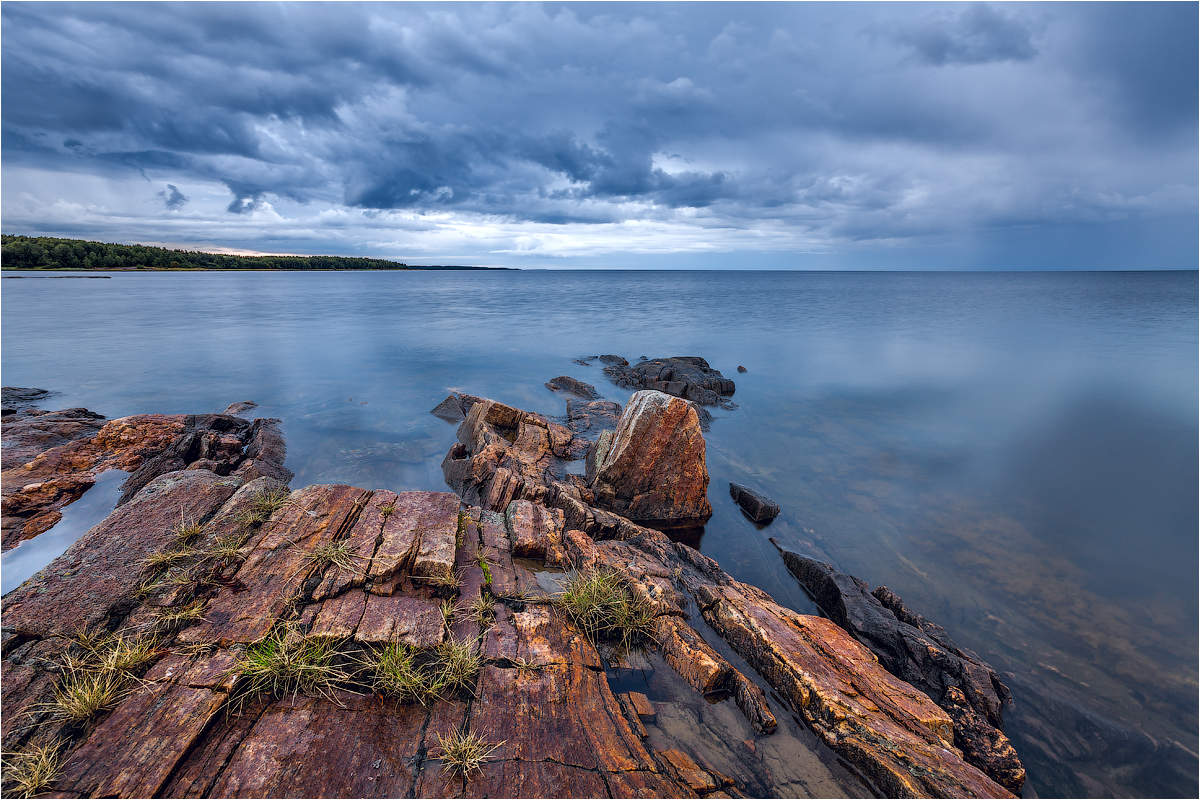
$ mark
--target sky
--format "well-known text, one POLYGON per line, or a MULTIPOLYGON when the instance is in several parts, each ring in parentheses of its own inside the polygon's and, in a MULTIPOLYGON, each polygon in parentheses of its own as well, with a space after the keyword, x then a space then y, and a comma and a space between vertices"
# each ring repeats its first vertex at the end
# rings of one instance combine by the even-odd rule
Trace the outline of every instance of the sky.
POLYGON ((1 8, 0 225, 5 232, 248 252, 365 255, 418 263, 540 267, 800 269, 1196 268, 1197 264, 1197 5, 1193 3, 933 4, 883 3, 462 4, 52 3, 5 2, 1 8))

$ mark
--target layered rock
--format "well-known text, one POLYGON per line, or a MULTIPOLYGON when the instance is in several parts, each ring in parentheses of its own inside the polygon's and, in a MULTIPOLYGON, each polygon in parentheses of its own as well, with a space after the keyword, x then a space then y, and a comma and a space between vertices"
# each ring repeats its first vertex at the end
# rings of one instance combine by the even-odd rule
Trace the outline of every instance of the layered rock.
POLYGON ((641 391, 634 394, 625 407, 614 432, 602 434, 589 460, 588 476, 597 506, 613 511, 637 523, 663 529, 699 527, 706 523, 713 512, 706 496, 709 479, 705 458, 705 444, 698 416, 689 403, 657 391, 641 391))
POLYGON ((566 404, 567 418, 567 427, 578 436, 594 440, 605 430, 611 430, 615 428, 622 410, 619 404, 611 401, 599 400, 588 401, 568 399, 566 404))
POLYGON ((828 616, 871 650, 888 671, 926 693, 948 712, 954 723, 954 740, 966 759, 1012 791, 1019 794, 1025 779, 1025 770, 1012 745, 1001 730, 1003 706, 1012 698, 1009 691, 994 670, 974 653, 955 645, 944 629, 907 609, 899 597, 882 585, 874 590, 857 578, 834 570, 830 565, 782 548, 775 540, 786 565, 828 616))
POLYGON ((622 387, 638 389, 652 389, 704 405, 730 406, 729 398, 735 393, 735 383, 710 366, 702 357, 678 356, 641 361, 632 365, 626 363, 610 363, 603 371, 613 382, 622 387))
POLYGON ((122 487, 121 504, 158 476, 179 469, 207 469, 222 475, 235 474, 246 480, 264 476, 287 482, 292 475, 283 465, 287 450, 276 420, 263 419, 251 421, 227 414, 183 415, 135 415, 105 422, 103 417, 83 409, 48 412, 31 409, 21 409, 5 417, 3 427, 3 512, 2 545, 5 550, 52 527, 61 517, 60 509, 77 499, 95 483, 96 476, 110 468, 132 472, 122 487))
MULTIPOLYGON (((955 721, 927 695, 882 668, 874 655, 842 628, 825 619, 803 615, 777 605, 764 592, 730 578, 712 560, 660 532, 593 505, 596 497, 581 483, 517 465, 528 451, 491 426, 485 413, 463 423, 459 442, 443 462, 451 485, 495 511, 504 510, 516 499, 562 511, 562 537, 545 528, 547 554, 561 543, 569 563, 577 568, 606 567, 624 573, 633 589, 658 611, 656 642, 668 664, 699 692, 731 694, 756 730, 768 731, 775 723, 755 678, 737 669, 694 629, 687 619, 696 609, 727 646, 744 658, 825 743, 870 778, 880 793, 893 796, 1010 796, 1006 789, 966 761, 954 743, 955 721), (485 446, 478 453, 465 443, 478 441, 485 446)), ((538 424, 535 418, 525 417, 526 425, 538 424)), ((520 438, 538 440, 527 431, 520 438)))
POLYGON ((279 482, 193 468, 161 474, 35 577, 6 597, 3 636, 3 749, 15 753, 55 741, 65 764, 52 789, 61 796, 705 796, 805 794, 805 782, 823 772, 822 794, 860 795, 869 788, 835 762, 803 749, 812 734, 869 780, 873 792, 893 796, 1008 796, 1003 788, 963 760, 953 741, 954 719, 924 694, 885 670, 867 648, 830 620, 797 614, 726 574, 711 559, 655 530, 598 507, 583 481, 559 474, 557 462, 579 457, 581 439, 545 418, 483 399, 470 408, 444 467, 469 502, 440 492, 396 492, 324 484, 294 491, 285 503, 262 504, 279 482), (49 711, 67 657, 79 657, 71 638, 83 629, 153 637, 153 648, 112 707, 69 725, 49 711), (585 636, 554 600, 556 568, 618 570, 626 591, 648 610, 652 636, 632 654, 585 636), (448 641, 466 644, 482 661, 464 685, 421 704, 377 695, 362 673, 364 658, 384 643, 409 646, 420 660, 448 641), (247 648, 266 636, 328 641, 336 679, 322 691, 250 692, 240 666, 247 648), (712 736, 673 735, 668 725, 680 698, 659 709, 626 682, 648 668, 689 693, 698 707, 730 708, 705 723, 712 736), (439 736, 468 731, 493 747, 478 771, 462 776, 442 762, 439 736), (199 524, 181 544, 180 507, 185 519, 199 524), (759 759, 755 753, 791 753, 788 758, 759 759))

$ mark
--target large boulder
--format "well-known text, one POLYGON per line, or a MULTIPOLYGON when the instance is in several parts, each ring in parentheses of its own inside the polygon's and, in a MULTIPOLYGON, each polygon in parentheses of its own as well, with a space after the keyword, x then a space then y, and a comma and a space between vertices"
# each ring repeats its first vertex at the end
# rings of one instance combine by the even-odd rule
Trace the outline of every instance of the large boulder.
POLYGON ((689 402, 657 391, 649 390, 635 393, 624 409, 615 432, 602 434, 589 458, 589 479, 598 506, 615 512, 639 524, 664 530, 702 526, 711 516, 712 510, 707 498, 709 478, 705 458, 705 443, 698 414, 689 402))

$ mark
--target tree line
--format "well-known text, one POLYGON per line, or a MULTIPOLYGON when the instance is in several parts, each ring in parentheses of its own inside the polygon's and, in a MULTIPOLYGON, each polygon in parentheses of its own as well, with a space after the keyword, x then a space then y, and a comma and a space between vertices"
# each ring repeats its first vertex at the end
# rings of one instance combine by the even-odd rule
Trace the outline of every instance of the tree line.
POLYGON ((392 270, 415 269, 401 262, 361 257, 266 255, 262 256, 240 256, 139 245, 128 245, 71 239, 3 234, 0 238, 0 266, 6 270, 47 270, 51 269, 102 270, 144 269, 151 270, 218 269, 227 270, 392 270))

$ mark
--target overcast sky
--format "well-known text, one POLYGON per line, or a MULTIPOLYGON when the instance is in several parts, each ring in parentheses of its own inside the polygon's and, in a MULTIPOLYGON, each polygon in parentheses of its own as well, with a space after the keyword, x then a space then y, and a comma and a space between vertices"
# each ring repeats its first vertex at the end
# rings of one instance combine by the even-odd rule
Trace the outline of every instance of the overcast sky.
POLYGON ((1197 256, 1197 4, 512 4, 43 4, 3 4, 3 231, 266 252, 362 254, 412 261, 556 267, 868 268, 1195 267, 1197 256))

